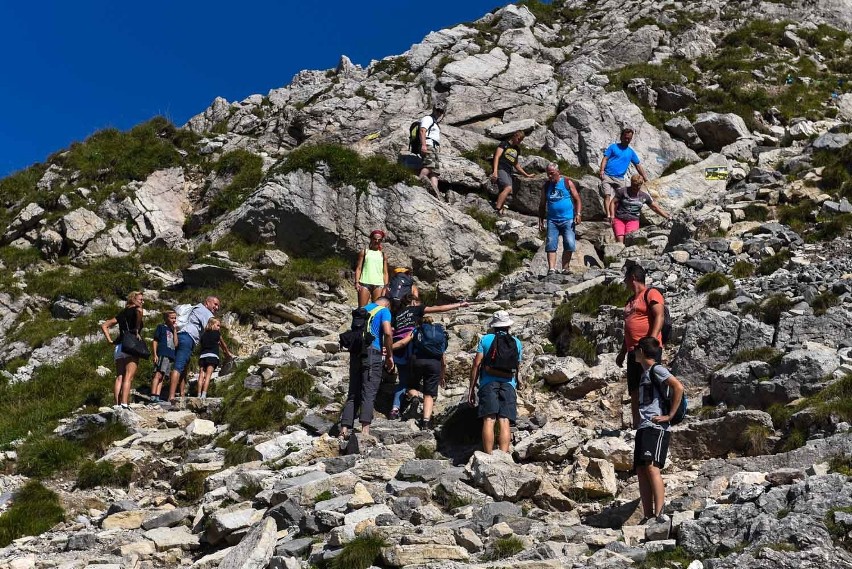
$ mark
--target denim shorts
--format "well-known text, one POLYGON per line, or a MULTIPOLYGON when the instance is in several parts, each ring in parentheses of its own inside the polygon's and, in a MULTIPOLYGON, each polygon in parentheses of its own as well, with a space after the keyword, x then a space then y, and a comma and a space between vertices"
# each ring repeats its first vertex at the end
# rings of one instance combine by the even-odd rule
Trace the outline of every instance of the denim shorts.
POLYGON ((556 252, 558 248, 558 238, 562 235, 563 242, 563 246, 566 251, 575 252, 576 246, 574 228, 574 220, 547 220, 547 235, 545 247, 545 252, 556 252))
POLYGON ((178 335, 179 342, 175 349, 175 360, 173 366, 173 371, 177 371, 183 373, 189 363, 195 344, 191 336, 185 332, 179 332, 178 335))

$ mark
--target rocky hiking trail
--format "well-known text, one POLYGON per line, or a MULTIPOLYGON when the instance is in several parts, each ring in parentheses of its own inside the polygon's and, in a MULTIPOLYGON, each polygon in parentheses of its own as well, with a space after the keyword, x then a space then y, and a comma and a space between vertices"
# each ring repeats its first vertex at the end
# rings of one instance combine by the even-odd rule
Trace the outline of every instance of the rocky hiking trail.
POLYGON ((108 129, 0 183, 0 569, 209 567, 273 569, 464 568, 597 568, 760 569, 852 567, 852 408, 852 245, 852 94, 847 89, 852 11, 844 2, 589 3, 572 1, 504 6, 476 21, 432 33, 403 54, 361 67, 342 57, 337 69, 301 72, 286 86, 233 103, 219 98, 181 129, 158 117, 123 134, 108 129), (387 232, 385 251, 391 263, 411 267, 429 304, 470 298, 471 306, 438 316, 449 332, 447 384, 436 402, 434 431, 420 431, 413 420, 387 421, 392 385, 383 384, 370 437, 358 436, 360 454, 342 455, 335 425, 346 395, 349 357, 338 348, 338 334, 350 324, 354 258, 376 226, 387 232), (215 293, 223 300, 223 331, 242 357, 214 379, 210 399, 187 398, 184 408, 146 405, 150 363, 142 364, 130 410, 107 408, 113 375, 111 353, 96 331, 131 289, 145 291, 147 332, 162 310, 215 293), (622 337, 623 266, 639 261, 670 306, 675 329, 664 358, 689 394, 690 416, 674 429, 665 478, 668 522, 642 524, 624 372, 614 364, 622 337), (535 227, 542 176, 518 182, 506 217, 495 217, 485 170, 498 140, 517 130, 528 133, 521 152, 524 169, 540 174, 552 160, 576 182, 584 206, 571 272, 547 276, 542 236, 535 227), (476 412, 463 404, 474 348, 495 310, 509 310, 525 350, 511 454, 482 454, 476 412), (616 244, 598 192, 601 153, 626 123, 635 128, 634 146, 651 176, 647 190, 674 218, 669 225, 644 210, 640 230, 616 244), (404 168, 405 128, 437 99, 447 103, 440 197, 433 196, 404 168))

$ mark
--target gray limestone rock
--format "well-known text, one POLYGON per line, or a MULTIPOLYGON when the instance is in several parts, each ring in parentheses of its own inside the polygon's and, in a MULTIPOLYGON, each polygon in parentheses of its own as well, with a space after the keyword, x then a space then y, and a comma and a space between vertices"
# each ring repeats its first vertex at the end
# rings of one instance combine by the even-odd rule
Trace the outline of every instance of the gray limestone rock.
POLYGON ((749 137, 750 133, 742 118, 733 113, 722 114, 713 112, 705 112, 699 114, 693 122, 693 126, 707 149, 718 152, 725 146, 734 142, 741 138, 749 137))
POLYGON ((253 526, 250 532, 224 557, 219 565, 219 569, 262 569, 266 568, 274 552, 276 544, 276 523, 270 518, 266 518, 253 526))
POLYGON ((774 430, 771 417, 763 411, 732 411, 720 418, 698 421, 688 421, 675 428, 672 439, 670 450, 671 455, 684 459, 707 459, 727 456, 730 452, 745 453, 748 449, 748 441, 744 434, 749 427, 763 428, 771 434, 774 430))
POLYGON ((83 207, 76 209, 62 217, 60 221, 61 232, 69 249, 75 252, 81 252, 86 246, 98 233, 106 228, 105 222, 95 213, 83 207))

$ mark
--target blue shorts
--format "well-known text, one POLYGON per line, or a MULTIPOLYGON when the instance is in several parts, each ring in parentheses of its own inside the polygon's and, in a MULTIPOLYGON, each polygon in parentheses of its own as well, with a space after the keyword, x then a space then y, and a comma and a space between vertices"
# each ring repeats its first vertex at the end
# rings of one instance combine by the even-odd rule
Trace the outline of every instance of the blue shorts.
POLYGON ((558 248, 558 239, 561 234, 563 240, 563 246, 566 251, 575 252, 576 246, 574 228, 574 220, 553 220, 547 219, 547 235, 545 247, 545 252, 556 252, 558 248))
POLYGON ((515 388, 508 382, 492 381, 479 388, 478 393, 479 404, 478 407, 478 417, 483 418, 495 416, 498 418, 508 419, 510 424, 514 425, 516 420, 517 412, 517 401, 515 388))
POLYGON ((178 332, 178 344, 175 349, 175 358, 172 370, 183 373, 189 363, 195 344, 190 335, 185 332, 178 332))

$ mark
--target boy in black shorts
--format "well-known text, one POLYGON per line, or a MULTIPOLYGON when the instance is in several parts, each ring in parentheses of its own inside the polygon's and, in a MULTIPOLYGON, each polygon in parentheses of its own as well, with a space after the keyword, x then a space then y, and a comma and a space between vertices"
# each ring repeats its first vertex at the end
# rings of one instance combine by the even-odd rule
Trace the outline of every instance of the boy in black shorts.
POLYGON ((639 386, 639 423, 635 441, 634 460, 634 467, 638 475, 640 495, 643 509, 643 522, 654 517, 659 523, 667 522, 668 518, 663 513, 665 491, 661 470, 665 465, 670 438, 669 423, 671 416, 663 414, 664 402, 660 388, 667 383, 671 387, 673 395, 669 409, 672 414, 679 408, 683 392, 683 384, 670 373, 668 369, 656 363, 661 356, 662 347, 655 337, 645 337, 640 339, 634 351, 636 360, 643 368, 639 386))

